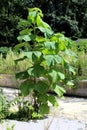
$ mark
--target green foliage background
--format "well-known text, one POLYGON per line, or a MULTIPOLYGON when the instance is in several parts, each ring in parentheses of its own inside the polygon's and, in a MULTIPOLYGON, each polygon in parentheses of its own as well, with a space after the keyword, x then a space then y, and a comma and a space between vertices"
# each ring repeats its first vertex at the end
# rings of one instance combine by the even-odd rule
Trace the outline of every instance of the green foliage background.
POLYGON ((33 0, 1 0, 0 3, 0 46, 13 46, 17 43, 17 39, 16 38, 19 32, 19 30, 17 27, 18 22, 20 18, 26 18, 27 16, 27 8, 30 7, 39 7, 42 11, 44 15, 44 20, 52 27, 54 31, 58 32, 62 32, 66 34, 65 35, 74 39, 81 37, 86 38, 87 36, 87 7, 87 0, 65 0, 67 1, 59 0, 39 0, 41 1, 33 0))

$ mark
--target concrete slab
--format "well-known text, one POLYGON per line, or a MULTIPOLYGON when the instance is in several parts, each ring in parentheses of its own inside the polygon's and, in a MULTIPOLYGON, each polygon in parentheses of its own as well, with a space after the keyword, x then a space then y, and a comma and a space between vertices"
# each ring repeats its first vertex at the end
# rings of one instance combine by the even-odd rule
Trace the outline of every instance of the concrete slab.
POLYGON ((66 87, 66 94, 69 95, 78 96, 83 97, 87 97, 87 80, 80 80, 82 81, 78 81, 77 88, 70 88, 66 87))
POLYGON ((87 129, 85 129, 85 125, 75 120, 74 121, 72 120, 62 119, 54 117, 53 119, 53 117, 49 117, 49 118, 41 120, 31 121, 27 122, 13 121, 15 120, 11 121, 12 120, 8 121, 4 121, 4 123, 0 124, 0 130, 9 130, 7 129, 11 130, 87 130, 87 129), (14 127, 14 129, 11 128, 14 127))
POLYGON ((18 88, 18 84, 19 84, 14 75, 6 74, 0 74, 0 87, 7 87, 14 88, 18 88))

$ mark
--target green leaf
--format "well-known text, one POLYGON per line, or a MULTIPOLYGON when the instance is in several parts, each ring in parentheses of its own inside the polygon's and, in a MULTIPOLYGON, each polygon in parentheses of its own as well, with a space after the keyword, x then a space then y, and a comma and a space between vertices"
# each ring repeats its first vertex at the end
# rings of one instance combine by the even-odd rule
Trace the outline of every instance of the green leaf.
POLYGON ((31 15, 32 15, 32 12, 37 12, 37 13, 40 17, 44 17, 43 16, 41 9, 40 9, 36 7, 34 8, 29 8, 29 15, 31 15), (30 14, 30 13, 31 13, 31 14, 30 14))
POLYGON ((44 82, 46 81, 38 81, 38 83, 36 85, 35 90, 40 93, 42 93, 42 94, 47 92, 49 88, 48 84, 46 83, 44 82))
POLYGON ((20 33, 20 35, 27 35, 32 33, 30 32, 34 30, 33 29, 25 28, 27 29, 24 29, 18 33, 20 33))
POLYGON ((53 83, 56 83, 60 78, 61 80, 65 79, 65 75, 63 73, 59 72, 55 71, 57 70, 52 70, 49 74, 49 75, 51 78, 53 83))
POLYGON ((55 96, 51 95, 49 95, 48 98, 49 102, 54 106, 56 106, 54 107, 58 106, 58 100, 55 96))
POLYGON ((57 73, 61 80, 62 78, 62 80, 65 79, 65 75, 63 73, 59 72, 57 73))
POLYGON ((33 52, 32 51, 30 52, 23 52, 23 56, 28 58, 32 63, 32 60, 33 62, 32 57, 33 52))
POLYGON ((62 59, 61 56, 57 55, 54 55, 54 59, 57 64, 62 63, 62 59))
POLYGON ((60 41, 59 46, 58 46, 60 51, 64 51, 66 48, 65 42, 64 41, 60 41))
POLYGON ((47 65, 50 66, 55 64, 54 59, 53 61, 53 56, 51 55, 45 55, 44 58, 45 60, 47 65))
POLYGON ((40 27, 47 28, 51 30, 51 27, 39 17, 37 17, 37 26, 40 27))
POLYGON ((76 74, 75 69, 73 66, 69 66, 69 71, 73 73, 75 75, 76 74))
POLYGON ((54 90, 58 95, 60 97, 62 97, 65 92, 66 92, 64 88, 58 85, 55 85, 54 90))
POLYGON ((27 79, 29 76, 28 72, 26 71, 28 70, 24 71, 23 71, 15 74, 16 78, 21 79, 27 79))
POLYGON ((48 99, 48 95, 44 94, 43 96, 43 93, 39 93, 39 94, 38 98, 40 102, 45 103, 43 104, 47 103, 48 99))
POLYGON ((37 64, 37 65, 34 66, 32 72, 33 73, 35 77, 39 77, 43 75, 45 72, 45 71, 44 67, 37 64))
POLYGON ((23 19, 20 19, 19 23, 18 21, 18 26, 16 26, 20 29, 21 28, 24 29, 22 28, 27 28, 32 24, 28 21, 23 19))
POLYGON ((48 114, 50 109, 49 110, 49 106, 46 104, 42 104, 39 109, 40 110, 40 114, 44 114, 42 115, 47 114, 48 114))
POLYGON ((40 31, 49 35, 52 35, 53 33, 53 31, 51 29, 42 27, 43 26, 39 26, 38 28, 40 31))
POLYGON ((43 56, 50 55, 55 55, 55 50, 51 49, 52 50, 46 49, 44 48, 42 51, 43 56))
POLYGON ((44 42, 45 46, 45 48, 50 49, 56 49, 55 42, 44 42))
POLYGON ((35 64, 35 65, 28 69, 28 74, 34 76, 34 77, 38 77, 42 76, 45 72, 44 67, 39 65, 40 64, 35 64))
POLYGON ((28 20, 32 22, 31 23, 35 24, 37 20, 37 16, 43 17, 42 11, 38 8, 29 8, 29 11, 28 20))
POLYGON ((14 47, 14 49, 17 53, 23 46, 25 49, 27 49, 25 48, 29 49, 32 47, 27 43, 29 42, 23 42, 18 44, 14 47))
POLYGON ((21 40, 25 40, 27 43, 27 41, 31 41, 31 37, 30 39, 29 35, 21 35, 23 36, 19 36, 18 38, 19 42, 21 38, 21 40))
POLYGON ((56 55, 45 55, 44 58, 48 66, 52 66, 50 65, 55 66, 53 65, 58 64, 62 62, 62 58, 60 56, 56 55))
POLYGON ((34 74, 32 72, 33 68, 31 68, 33 67, 29 68, 27 72, 28 72, 29 76, 34 76, 34 74))
POLYGON ((41 57, 41 52, 39 51, 33 51, 32 56, 32 61, 37 63, 40 59, 41 57))
POLYGON ((77 55, 72 51, 70 49, 66 49, 65 51, 65 55, 66 54, 72 58, 74 58, 76 60, 77 59, 77 55))
POLYGON ((36 39, 35 39, 39 44, 39 42, 43 42, 47 40, 45 38, 40 36, 36 36, 36 39))
POLYGON ((48 24, 41 19, 41 23, 40 26, 42 26, 42 27, 50 29, 52 32, 53 34, 53 32, 50 26, 48 25, 50 24, 48 24))
POLYGON ((23 39, 25 41, 28 42, 35 39, 35 35, 31 34, 26 34, 28 35, 21 35, 17 37, 18 41, 21 41, 21 43, 23 39))
POLYGON ((22 42, 23 38, 23 36, 19 35, 17 38, 18 41, 21 42, 22 42))
POLYGON ((25 96, 29 95, 30 92, 32 92, 35 86, 34 82, 31 80, 27 80, 25 81, 20 85, 20 89, 22 93, 23 96, 25 96))
POLYGON ((39 51, 31 51, 29 52, 25 52, 24 51, 23 56, 27 57, 31 62, 32 60, 32 62, 36 60, 36 62, 38 58, 39 59, 41 55, 41 52, 39 51))
POLYGON ((69 86, 74 86, 74 83, 72 81, 68 81, 67 84, 69 86))
POLYGON ((53 71, 49 73, 49 75, 51 78, 53 83, 57 82, 58 78, 58 74, 55 70, 51 70, 53 71))
POLYGON ((35 24, 36 22, 36 20, 37 12, 35 11, 31 12, 29 12, 28 20, 32 22, 31 23, 35 24))
POLYGON ((34 55, 38 58, 40 58, 41 54, 41 52, 39 51, 33 51, 33 55, 34 55))

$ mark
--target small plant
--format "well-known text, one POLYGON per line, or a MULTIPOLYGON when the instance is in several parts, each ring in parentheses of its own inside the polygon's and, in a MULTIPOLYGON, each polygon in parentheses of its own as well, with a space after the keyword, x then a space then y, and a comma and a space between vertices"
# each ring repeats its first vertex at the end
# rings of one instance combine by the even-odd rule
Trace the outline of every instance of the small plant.
POLYGON ((39 114, 35 113, 34 109, 31 104, 30 105, 29 99, 25 99, 24 97, 20 96, 19 96, 12 101, 11 102, 11 106, 9 110, 9 114, 10 113, 8 117, 8 119, 14 119, 23 121, 27 121, 31 119, 37 119, 38 118, 39 119, 43 117, 39 114))
POLYGON ((23 53, 23 57, 15 61, 17 63, 26 59, 31 63, 31 66, 24 71, 17 73, 16 76, 17 78, 22 79, 25 81, 21 83, 20 88, 22 95, 22 96, 26 97, 27 95, 32 94, 32 98, 33 97, 31 105, 34 110, 35 113, 38 114, 44 115, 48 113, 49 113, 49 108, 48 102, 50 102, 53 106, 57 106, 58 105, 56 97, 53 95, 48 94, 49 89, 50 90, 56 92, 59 97, 63 97, 63 95, 65 92, 64 86, 68 85, 71 86, 73 85, 70 78, 70 80, 69 80, 66 75, 66 73, 63 73, 63 68, 66 68, 67 72, 69 72, 73 74, 75 74, 74 66, 73 68, 70 63, 73 62, 76 57, 75 53, 71 51, 71 47, 70 49, 72 43, 70 39, 66 38, 63 34, 58 33, 54 33, 54 32, 48 24, 42 20, 43 15, 41 10, 38 8, 31 8, 30 7, 28 16, 26 20, 21 19, 19 23, 19 27, 21 28, 20 35, 19 33, 18 39, 20 43, 14 47, 17 52, 20 48, 25 48, 25 50, 23 53))
POLYGON ((10 104, 6 99, 5 95, 3 93, 2 89, 0 89, 0 121, 4 119, 6 119, 7 116, 9 116, 9 112, 10 104))
POLYGON ((11 126, 7 125, 6 130, 14 130, 15 126, 14 124, 11 126))
MULTIPOLYGON (((42 118, 42 116, 34 111, 34 109, 30 103, 29 102, 29 98, 27 99, 23 98, 25 97, 19 96, 18 97, 13 99, 14 100, 8 101, 6 100, 6 96, 4 94, 2 88, 0 91, 0 122, 5 119, 14 119, 18 120, 27 121, 31 119, 35 119, 39 118, 38 119, 42 118)), ((10 127, 6 127, 9 129, 7 130, 12 130, 12 126, 10 129, 10 127)))

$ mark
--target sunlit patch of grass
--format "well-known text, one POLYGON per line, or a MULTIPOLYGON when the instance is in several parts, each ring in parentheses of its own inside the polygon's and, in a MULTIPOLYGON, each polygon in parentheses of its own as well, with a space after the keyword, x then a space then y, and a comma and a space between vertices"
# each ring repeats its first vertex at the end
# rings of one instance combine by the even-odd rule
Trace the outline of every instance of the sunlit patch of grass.
POLYGON ((78 61, 76 66, 78 67, 78 74, 79 72, 78 77, 80 79, 87 79, 87 54, 86 54, 83 52, 79 52, 78 55, 78 61))
POLYGON ((2 54, 0 54, 0 73, 15 74, 13 73, 25 70, 30 66, 32 65, 30 64, 28 59, 25 59, 22 63, 22 61, 19 63, 15 64, 15 60, 16 60, 23 57, 23 52, 22 52, 19 54, 15 52, 14 52, 10 49, 6 56, 6 59, 5 57, 4 59, 2 54))
POLYGON ((78 68, 78 72, 77 77, 79 79, 86 79, 87 81, 87 39, 77 39, 79 40, 75 41, 76 47, 76 52, 78 56, 78 60, 76 65, 74 65, 78 68))

